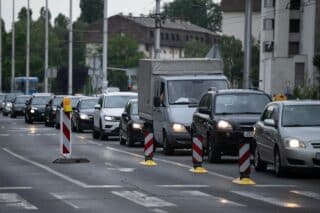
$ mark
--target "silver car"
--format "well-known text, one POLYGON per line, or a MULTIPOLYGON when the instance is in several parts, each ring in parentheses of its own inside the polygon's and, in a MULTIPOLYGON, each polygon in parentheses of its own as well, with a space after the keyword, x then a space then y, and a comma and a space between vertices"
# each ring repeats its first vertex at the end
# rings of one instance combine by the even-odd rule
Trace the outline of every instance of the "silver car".
POLYGON ((274 102, 267 105, 260 119, 255 126, 255 134, 254 136, 256 140, 255 159, 254 164, 256 171, 261 171, 266 170, 268 164, 274 164, 275 172, 276 176, 281 176, 290 168, 320 168, 320 101, 282 101, 280 102, 274 102))

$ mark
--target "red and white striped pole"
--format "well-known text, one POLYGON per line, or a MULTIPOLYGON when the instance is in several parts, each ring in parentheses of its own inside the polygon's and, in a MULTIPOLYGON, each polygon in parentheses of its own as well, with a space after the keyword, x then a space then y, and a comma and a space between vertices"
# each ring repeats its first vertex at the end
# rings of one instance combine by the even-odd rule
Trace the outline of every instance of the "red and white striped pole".
POLYGON ((71 136, 71 112, 67 112, 62 109, 61 108, 60 119, 60 123, 61 129, 60 127, 61 135, 60 143, 61 145, 61 153, 64 157, 69 158, 70 158, 71 154, 72 134, 71 136))
POLYGON ((197 136, 192 138, 192 153, 193 169, 189 170, 192 172, 197 173, 207 173, 207 171, 202 167, 203 159, 203 154, 204 156, 203 149, 203 137, 199 136, 197 136))
POLYGON ((141 162, 141 164, 148 166, 153 166, 158 165, 153 161, 154 149, 154 136, 152 132, 146 128, 144 130, 144 151, 145 161, 141 162))

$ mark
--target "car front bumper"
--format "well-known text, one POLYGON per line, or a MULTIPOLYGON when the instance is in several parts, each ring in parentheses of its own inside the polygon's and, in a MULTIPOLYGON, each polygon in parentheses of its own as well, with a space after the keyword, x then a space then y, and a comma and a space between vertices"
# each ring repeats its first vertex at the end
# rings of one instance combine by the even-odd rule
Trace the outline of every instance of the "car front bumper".
POLYGON ((106 121, 103 123, 103 127, 102 129, 104 133, 105 134, 113 136, 119 136, 120 122, 118 121, 106 121))
POLYGON ((290 167, 305 168, 320 168, 320 150, 317 151, 313 149, 301 149, 285 148, 283 152, 283 156, 281 156, 284 164, 284 166, 290 167))

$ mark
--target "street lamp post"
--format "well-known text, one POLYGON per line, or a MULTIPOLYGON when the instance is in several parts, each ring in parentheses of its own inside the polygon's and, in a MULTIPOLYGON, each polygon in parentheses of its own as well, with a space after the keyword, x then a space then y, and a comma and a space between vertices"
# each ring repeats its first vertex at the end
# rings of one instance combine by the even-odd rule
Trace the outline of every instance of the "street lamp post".
POLYGON ((29 94, 29 85, 30 67, 30 0, 28 0, 27 3, 27 28, 26 49, 26 81, 26 94, 29 94))
POLYGON ((47 74, 48 70, 48 41, 49 37, 48 32, 48 25, 49 17, 47 16, 49 16, 48 12, 49 14, 48 7, 48 0, 46 0, 46 6, 45 4, 46 8, 45 21, 45 69, 44 76, 45 74, 44 79, 45 79, 44 81, 44 85, 45 89, 44 89, 47 94, 48 91, 48 78, 47 74))
POLYGON ((69 60, 68 77, 68 94, 71 95, 72 95, 73 91, 72 90, 72 82, 73 64, 73 34, 72 17, 72 0, 70 0, 70 6, 69 29, 69 60))
POLYGON ((108 72, 107 74, 108 58, 108 0, 104 0, 104 11, 103 28, 103 48, 102 63, 103 61, 102 67, 103 77, 102 88, 105 89, 107 89, 103 87, 107 87, 107 78, 108 72))
POLYGON ((15 0, 13 0, 12 5, 12 36, 12 50, 11 67, 11 92, 14 92, 14 86, 15 70, 15 0))
POLYGON ((0 0, 0 94, 2 91, 2 0, 0 0))

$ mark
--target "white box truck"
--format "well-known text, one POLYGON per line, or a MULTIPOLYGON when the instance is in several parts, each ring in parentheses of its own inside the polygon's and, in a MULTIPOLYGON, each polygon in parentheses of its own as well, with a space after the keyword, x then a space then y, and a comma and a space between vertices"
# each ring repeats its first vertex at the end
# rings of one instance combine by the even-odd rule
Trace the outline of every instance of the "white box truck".
POLYGON ((144 59, 140 61, 137 78, 138 82, 138 101, 139 115, 145 122, 145 126, 151 129, 154 134, 154 138, 158 145, 163 146, 165 154, 169 155, 174 153, 174 149, 181 148, 191 148, 190 126, 192 122, 192 116, 195 111, 201 97, 206 92, 211 88, 220 89, 229 89, 229 84, 228 80, 223 74, 222 61, 213 59, 176 59, 172 60, 150 59, 144 59))

